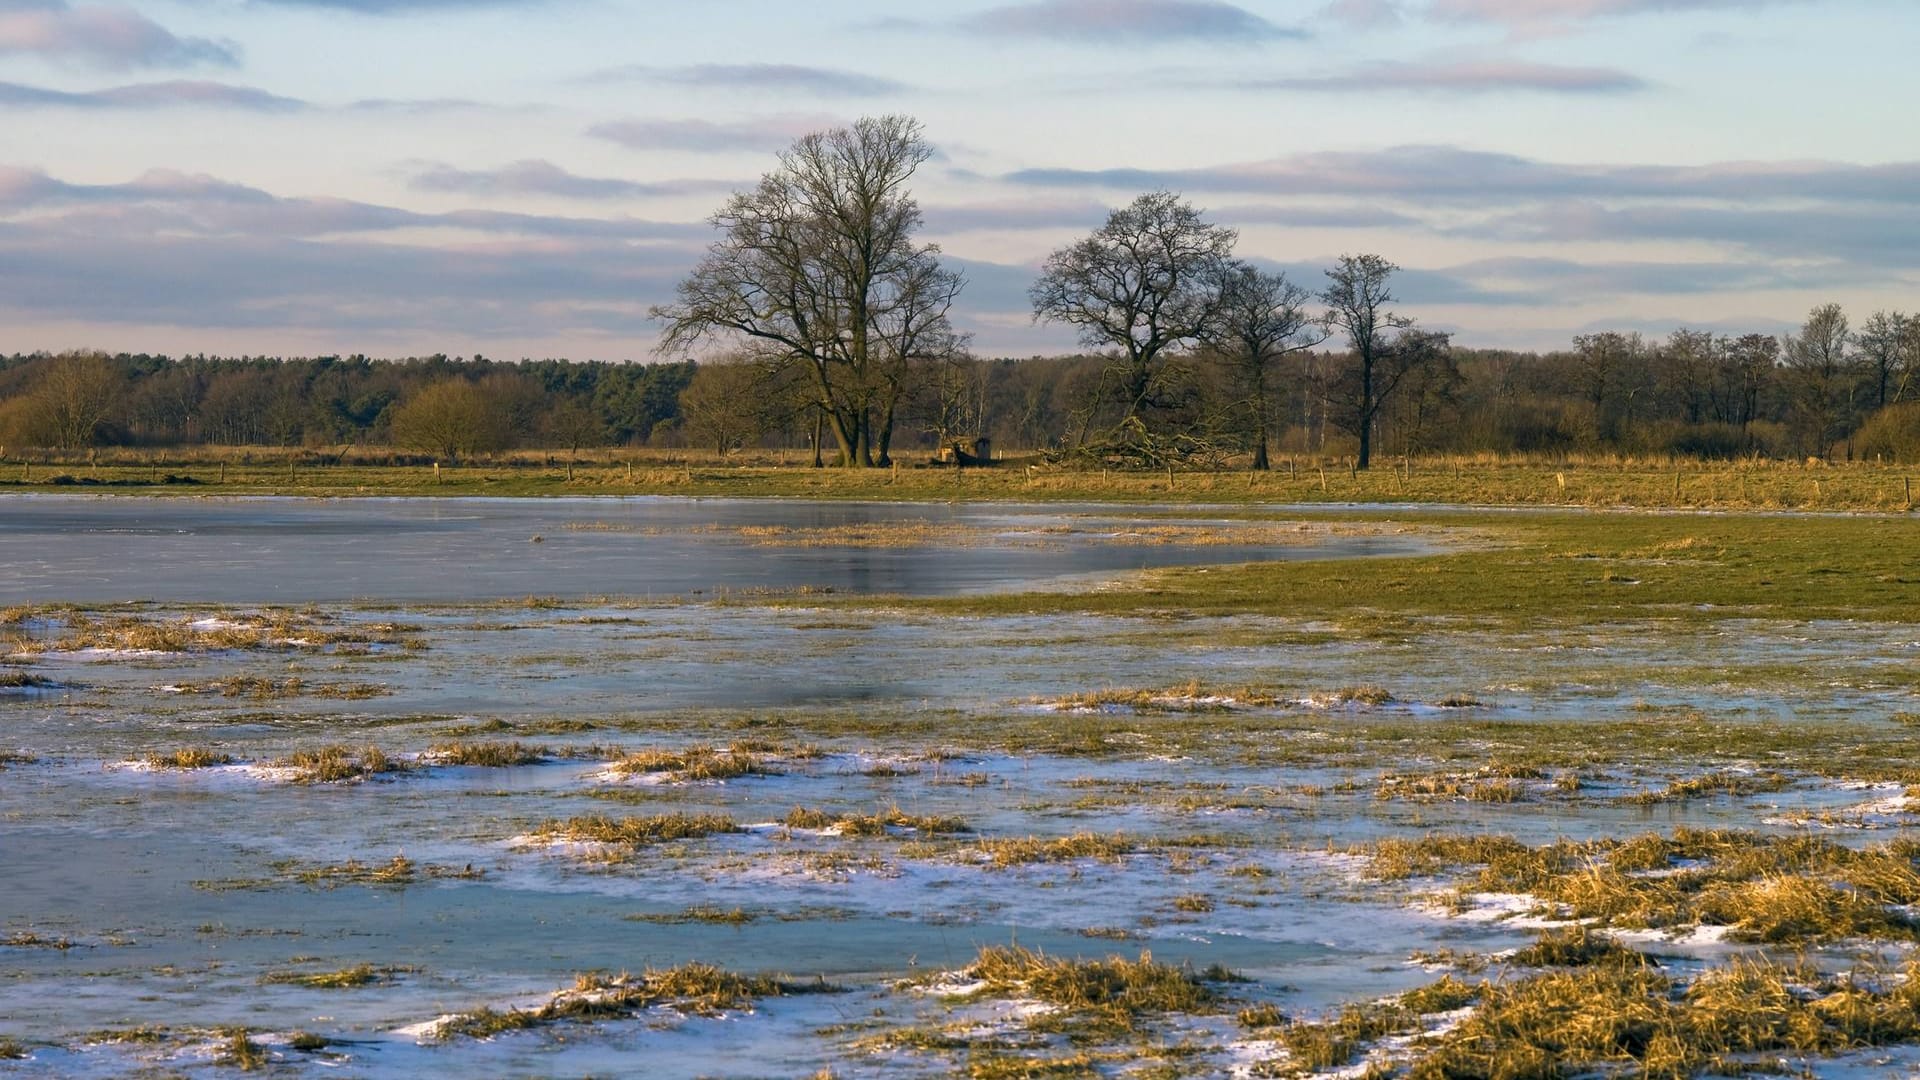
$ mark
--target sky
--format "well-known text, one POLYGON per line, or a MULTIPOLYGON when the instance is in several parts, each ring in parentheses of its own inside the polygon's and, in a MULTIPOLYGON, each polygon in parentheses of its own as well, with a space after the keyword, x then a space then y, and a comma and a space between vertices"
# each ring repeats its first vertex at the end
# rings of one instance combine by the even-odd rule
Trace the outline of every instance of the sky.
POLYGON ((969 280, 953 315, 983 356, 1070 351, 1072 333, 1033 321, 1025 294, 1043 260, 1145 190, 1172 189, 1239 234, 1238 254, 1315 289, 1340 253, 1375 252, 1397 262, 1400 311, 1468 346, 1552 349, 1589 330, 1782 332, 1828 301, 1853 314, 1920 308, 1919 2, 1891 0, 1058 0, 920 4, 771 0, 0 0, 0 352, 77 349, 233 355, 482 355, 650 360, 660 327, 648 317, 714 238, 706 217, 768 170, 794 137, 872 114, 916 116, 938 152, 914 178, 929 239, 969 280))

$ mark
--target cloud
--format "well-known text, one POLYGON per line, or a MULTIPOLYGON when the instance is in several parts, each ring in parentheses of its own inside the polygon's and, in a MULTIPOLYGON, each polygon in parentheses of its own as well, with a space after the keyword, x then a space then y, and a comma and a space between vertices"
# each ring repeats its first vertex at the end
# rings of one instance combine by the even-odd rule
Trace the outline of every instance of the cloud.
POLYGON ((525 0, 249 0, 253 5, 268 6, 316 8, 379 16, 442 12, 452 10, 520 5, 525 0))
POLYGON ((631 65, 605 69, 587 76, 583 81, 596 83, 638 81, 712 89, 729 89, 844 97, 878 97, 907 93, 914 88, 904 82, 851 71, 789 64, 756 63, 752 64, 703 64, 679 67, 631 65))
POLYGON ((647 183, 614 178, 585 177, 568 171, 546 160, 526 159, 493 169, 464 170, 443 164, 433 163, 414 176, 409 184, 416 190, 500 196, 523 195, 543 195, 590 200, 683 195, 729 189, 741 185, 719 180, 687 180, 647 183))
POLYGON ((1382 27, 1397 24, 1405 17, 1404 4, 1399 0, 1334 0, 1321 10, 1321 16, 1358 27, 1382 27))
POLYGON ((927 232, 945 235, 967 232, 990 231, 1020 231, 1063 228, 1090 229, 1102 223, 1112 210, 1105 202, 1089 199, 1059 200, 1024 198, 1012 200, 966 204, 929 205, 923 208, 927 232))
POLYGON ((1255 162, 1174 171, 1126 167, 1094 170, 1047 168, 1019 170, 1003 177, 1010 182, 1034 187, 1093 187, 1134 191, 1162 187, 1186 191, 1289 195, 1364 195, 1498 207, 1517 199, 1642 198, 1744 200, 1767 199, 1824 199, 1910 205, 1920 203, 1920 161, 1865 165, 1825 161, 1737 161, 1694 166, 1560 164, 1514 155, 1439 145, 1408 145, 1376 151, 1314 152, 1255 162))
POLYGON ((196 37, 181 38, 133 10, 93 5, 71 6, 63 0, 0 0, 0 56, 17 52, 61 60, 76 60, 107 68, 180 67, 202 64, 231 67, 239 63, 238 47, 231 43, 196 37))
POLYGON ((208 107, 270 112, 288 112, 308 108, 308 103, 297 99, 279 96, 257 88, 215 82, 178 80, 127 85, 94 91, 70 92, 0 81, 0 106, 142 109, 177 107, 208 107))
POLYGON ((1475 62, 1377 63, 1330 74, 1251 79, 1224 84, 1230 88, 1249 91, 1358 92, 1406 92, 1468 94, 1515 92, 1540 92, 1564 94, 1612 94, 1636 92, 1648 88, 1646 80, 1622 70, 1604 67, 1569 66, 1511 61, 1475 62))
POLYGON ((1920 266, 1920 217, 1910 213, 1890 213, 1879 205, 1803 205, 1786 208, 1680 205, 1637 205, 1615 208, 1589 201, 1578 201, 1499 216, 1448 230, 1451 234, 1506 242, 1555 243, 1634 241, 1662 242, 1696 241, 1786 260, 1842 260, 1861 265, 1911 270, 1920 266))
POLYGON ((995 7, 961 19, 960 27, 980 34, 999 37, 1032 37, 1112 43, 1156 43, 1178 40, 1243 43, 1307 36, 1302 30, 1281 27, 1238 6, 1216 0, 1037 0, 1033 2, 995 7))
POLYGON ((588 134, 634 149, 717 153, 741 151, 763 151, 783 149, 805 134, 834 127, 838 121, 823 117, 790 115, 729 122, 719 122, 700 119, 666 120, 633 119, 600 123, 590 128, 588 134))
POLYGON ((1220 207, 1208 215, 1215 220, 1233 225, 1275 225, 1293 228, 1350 229, 1412 228, 1422 227, 1424 223, 1418 217, 1376 206, 1306 207, 1266 204, 1240 204, 1220 207))
POLYGON ((105 224, 125 236, 164 232, 317 238, 424 229, 561 238, 601 238, 613 242, 689 243, 707 237, 708 227, 695 223, 661 222, 629 217, 573 217, 481 210, 429 213, 329 197, 286 197, 201 174, 154 169, 127 183, 95 185, 75 184, 53 178, 37 170, 0 166, 0 215, 28 210, 64 209, 63 221, 105 224))
POLYGON ((531 339, 580 334, 630 341, 651 335, 646 305, 671 297, 672 285, 696 259, 711 230, 702 225, 621 217, 575 218, 467 210, 435 215, 339 199, 286 197, 209 176, 157 170, 119 184, 75 184, 32 169, 0 166, 0 309, 41 321, 64 320, 100 325, 259 329, 275 334, 297 330, 346 335, 380 332, 426 341, 449 335, 459 340, 516 335, 531 339))
POLYGON ((1496 24, 1521 31, 1551 30, 1573 23, 1605 17, 1702 11, 1752 11, 1788 3, 1804 3, 1810 0, 1432 0, 1423 13, 1429 18, 1441 21, 1496 24))

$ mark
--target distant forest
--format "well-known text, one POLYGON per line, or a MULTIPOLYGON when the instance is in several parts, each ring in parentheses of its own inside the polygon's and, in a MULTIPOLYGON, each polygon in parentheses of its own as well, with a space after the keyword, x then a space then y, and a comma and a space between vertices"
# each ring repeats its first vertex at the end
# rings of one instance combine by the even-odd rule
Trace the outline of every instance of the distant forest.
MULTIPOLYGON (((0 357, 0 449, 78 449, 92 446, 387 447, 453 460, 519 448, 690 447, 726 453, 748 447, 822 448, 829 465, 837 452, 803 386, 783 386, 761 365, 744 362, 619 363, 432 357, 382 361, 360 356, 285 359, 73 353, 0 357)), ((1659 455, 1702 458, 1760 457, 1920 461, 1920 399, 1913 319, 1877 314, 1853 333, 1837 308, 1821 308, 1799 335, 1725 337, 1684 330, 1656 342, 1623 332, 1582 335, 1567 350, 1539 353, 1447 347, 1408 374, 1370 421, 1376 456, 1494 453, 1659 455)), ((999 452, 1048 451, 1068 455, 1118 415, 1109 393, 1116 358, 1097 355, 988 359, 957 355, 916 365, 908 380, 888 451, 919 460, 947 445, 969 449, 983 437, 999 452)), ((1359 440, 1339 382, 1351 369, 1349 353, 1328 348, 1290 352, 1272 369, 1264 417, 1256 416, 1235 365, 1196 348, 1169 362, 1161 394, 1139 414, 1146 445, 1196 466, 1247 464, 1261 440, 1272 455, 1351 457, 1359 440)))

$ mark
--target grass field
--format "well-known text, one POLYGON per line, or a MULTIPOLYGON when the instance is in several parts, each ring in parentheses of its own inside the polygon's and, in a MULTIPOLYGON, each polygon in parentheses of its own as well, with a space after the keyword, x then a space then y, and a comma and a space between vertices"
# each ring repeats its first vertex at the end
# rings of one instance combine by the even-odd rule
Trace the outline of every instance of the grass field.
POLYGON ((734 462, 707 455, 650 451, 598 451, 580 455, 523 453, 459 466, 394 462, 394 454, 199 451, 116 451, 64 459, 0 459, 0 491, 76 491, 154 494, 542 496, 661 495, 907 500, 1270 503, 1392 503, 1663 508, 1912 511, 1920 466, 1610 459, 1431 458, 1381 462, 1369 471, 1354 471, 1344 462, 1282 458, 1272 472, 1109 472, 1073 469, 1014 460, 992 468, 959 471, 914 463, 886 469, 814 469, 761 455, 734 462))

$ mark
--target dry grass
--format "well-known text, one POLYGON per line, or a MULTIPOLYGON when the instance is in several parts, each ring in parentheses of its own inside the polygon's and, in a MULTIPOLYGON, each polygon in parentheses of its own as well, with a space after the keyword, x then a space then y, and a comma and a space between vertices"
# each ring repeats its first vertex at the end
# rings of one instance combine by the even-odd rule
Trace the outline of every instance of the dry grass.
POLYGON ((235 759, 229 754, 205 748, 193 747, 164 752, 150 752, 142 759, 150 768, 170 770, 193 770, 233 764, 235 759))
POLYGON ((786 815, 782 822, 786 827, 828 831, 844 836, 867 837, 882 837, 893 835, 895 830, 904 830, 923 836, 951 835, 972 832, 970 826, 962 819, 955 817, 908 814, 896 804, 873 814, 833 814, 810 808, 796 807, 786 815))
POLYGON ((504 1032, 565 1022, 589 1023, 626 1017, 657 1005, 670 1004, 682 1011, 703 1017, 748 1010, 761 998, 838 990, 824 982, 795 983, 768 976, 742 976, 707 964, 692 963, 662 970, 648 969, 640 976, 580 975, 573 987, 555 994, 547 1003, 535 1009, 498 1011, 486 1008, 456 1017, 440 1027, 439 1038, 459 1036, 486 1038, 504 1032))
POLYGON ((1322 708, 1333 708, 1357 705, 1376 707, 1390 703, 1397 699, 1387 690, 1377 685, 1361 685, 1341 688, 1336 691, 1312 694, 1308 700, 1314 706, 1322 708))
POLYGON ((1620 798, 1619 802, 1635 805, 1651 805, 1712 797, 1746 797, 1756 794, 1777 792, 1793 786, 1793 778, 1776 772, 1752 773, 1720 771, 1674 781, 1662 789, 1637 792, 1620 798))
POLYGON ((518 742, 479 742, 453 741, 431 745, 427 752, 428 759, 438 765, 485 767, 510 767, 539 764, 548 760, 548 754, 541 748, 518 742))
POLYGON ((275 764, 293 770, 292 781, 303 784, 332 783, 357 781, 376 776, 410 771, 414 766, 404 761, 390 757, 378 747, 368 746, 357 752, 343 745, 334 745, 315 749, 298 751, 275 764))
POLYGON ((993 868, 1005 868, 1022 865, 1066 862, 1084 859, 1117 861, 1139 850, 1140 846, 1136 840, 1124 834, 1102 834, 1080 832, 1068 836, 1053 838, 1029 837, 981 839, 970 849, 983 857, 993 868))
POLYGON ((721 781, 752 775, 774 775, 774 771, 756 754, 735 746, 723 751, 702 744, 677 750, 651 749, 633 752, 611 763, 608 770, 618 775, 663 774, 673 782, 687 783, 721 781))
MULTIPOLYGON (((68 611, 52 619, 60 629, 54 636, 31 638, 27 651, 47 650, 72 651, 91 649, 167 653, 315 649, 347 645, 397 645, 413 650, 425 647, 416 635, 418 628, 389 623, 341 624, 313 611, 276 610, 202 620, 186 618, 154 619, 131 616, 100 617, 68 611)), ((269 696, 284 696, 284 680, 254 680, 238 676, 236 697, 262 688, 269 696)))
POLYGON ((221 1064, 243 1071, 251 1071, 266 1068, 271 1064, 271 1057, 265 1050, 251 1040, 245 1028, 234 1028, 225 1036, 216 1060, 221 1064))
POLYGON ((1096 711, 1109 708, 1122 708, 1145 712, 1208 712, 1244 708, 1272 707, 1281 701, 1270 691, 1247 686, 1235 687, 1208 687, 1195 680, 1173 687, 1149 689, 1115 688, 1066 695, 1062 697, 1040 700, 1040 704, 1067 711, 1096 711))
POLYGON ((1118 956, 1089 962, 1064 959, 1016 946, 984 946, 966 973, 986 984, 986 994, 1030 998, 1060 1008, 1076 1021, 1091 1021, 1100 1026, 1133 1030, 1143 1017, 1157 1014, 1211 1011, 1221 998, 1205 978, 1188 969, 1156 962, 1144 951, 1135 961, 1118 956))
POLYGON ((1528 893, 1557 915, 1618 927, 1679 929, 1699 925, 1727 927, 1733 940, 1760 943, 1824 942, 1858 937, 1914 939, 1920 931, 1904 906, 1920 902, 1920 842, 1899 839, 1878 847, 1852 848, 1814 836, 1779 836, 1718 830, 1678 829, 1671 837, 1650 834, 1627 840, 1607 839, 1530 847, 1509 838, 1437 835, 1417 840, 1387 840, 1361 849, 1373 855, 1372 876, 1388 879, 1429 876, 1477 866, 1461 885, 1467 892, 1528 893))
POLYGON ((350 989, 392 982, 397 975, 412 972, 411 967, 377 966, 368 963, 332 971, 316 972, 273 972, 263 976, 261 981, 268 984, 289 985, 313 989, 350 989))
POLYGON ((661 815, 617 817, 602 815, 581 815, 562 821, 551 821, 537 828, 533 835, 544 840, 592 843, 630 848, 739 832, 740 828, 731 818, 723 815, 689 815, 682 812, 661 815))

